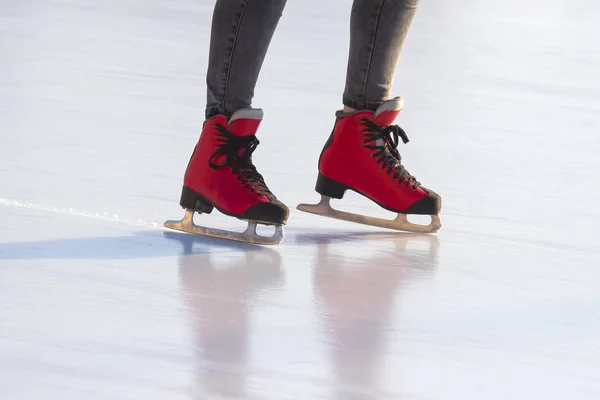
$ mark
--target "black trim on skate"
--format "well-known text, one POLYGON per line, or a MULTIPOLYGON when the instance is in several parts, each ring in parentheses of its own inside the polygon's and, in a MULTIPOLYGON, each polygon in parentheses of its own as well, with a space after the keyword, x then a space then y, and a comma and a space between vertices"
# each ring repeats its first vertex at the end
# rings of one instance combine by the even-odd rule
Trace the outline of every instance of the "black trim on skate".
POLYGON ((283 203, 278 200, 275 200, 268 203, 259 203, 248 208, 244 214, 245 219, 256 221, 269 221, 270 223, 285 224, 289 216, 289 209, 283 203))
POLYGON ((350 190, 363 196, 372 201, 382 208, 391 212, 397 213, 417 215, 438 215, 441 208, 441 197, 436 193, 421 186, 421 188, 428 193, 428 196, 414 203, 405 210, 394 209, 387 207, 358 190, 338 182, 319 173, 315 190, 321 195, 337 199, 342 199, 346 190, 350 190))
POLYGON ((182 208, 192 210, 197 212, 202 213, 210 214, 214 207, 212 203, 207 200, 201 195, 193 190, 183 185, 180 201, 180 205, 182 208))
POLYGON ((205 213, 210 214, 215 207, 221 213, 228 216, 237 218, 246 221, 253 221, 265 225, 285 225, 289 216, 289 209, 283 203, 276 199, 268 203, 262 203, 252 206, 243 214, 236 214, 230 213, 218 207, 204 196, 190 188, 183 186, 180 203, 182 208, 195 211, 201 213, 205 213))
POLYGON ((338 199, 342 199, 346 190, 351 189, 351 188, 334 180, 327 177, 320 173, 319 173, 315 189, 319 194, 332 198, 338 199))
POLYGON ((320 165, 323 154, 328 147, 332 145, 333 141, 335 126, 334 126, 328 139, 324 145, 324 146, 320 154, 318 162, 318 165, 320 165))
POLYGON ((428 191, 428 196, 419 200, 411 205, 407 210, 405 214, 429 215, 433 214, 437 215, 441 209, 441 197, 436 193, 432 191, 428 191))

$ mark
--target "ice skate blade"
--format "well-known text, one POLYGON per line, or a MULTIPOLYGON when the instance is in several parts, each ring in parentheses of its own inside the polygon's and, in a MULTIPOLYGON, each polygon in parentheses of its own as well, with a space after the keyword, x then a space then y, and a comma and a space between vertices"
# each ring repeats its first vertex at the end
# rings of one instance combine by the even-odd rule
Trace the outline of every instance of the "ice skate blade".
POLYGON ((193 222, 194 211, 187 210, 182 220, 169 220, 164 223, 164 227, 179 231, 205 236, 253 244, 268 245, 274 245, 280 243, 284 236, 283 226, 279 225, 275 227, 275 232, 273 236, 269 237, 259 236, 256 231, 257 222, 248 221, 248 225, 245 231, 240 233, 205 227, 197 225, 193 222))
POLYGON ((305 204, 299 204, 297 207, 298 210, 331 218, 367 225, 402 231, 421 233, 433 233, 438 231, 442 227, 439 215, 431 215, 431 221, 429 225, 420 225, 409 222, 406 214, 399 214, 395 219, 391 220, 351 213, 337 210, 331 207, 330 202, 331 198, 326 196, 322 196, 321 201, 317 204, 313 205, 305 204))

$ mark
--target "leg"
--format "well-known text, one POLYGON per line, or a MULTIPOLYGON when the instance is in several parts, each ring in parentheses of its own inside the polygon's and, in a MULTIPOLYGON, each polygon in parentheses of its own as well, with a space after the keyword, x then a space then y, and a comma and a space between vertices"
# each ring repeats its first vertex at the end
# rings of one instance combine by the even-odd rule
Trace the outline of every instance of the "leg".
POLYGON ((319 173, 315 189, 323 197, 318 205, 299 204, 299 210, 353 222, 392 229, 426 233, 437 231, 441 226, 438 214, 441 208, 441 198, 433 191, 424 187, 401 163, 401 156, 397 149, 400 140, 406 144, 409 138, 401 127, 392 124, 402 109, 403 100, 399 97, 390 100, 390 93, 402 46, 416 8, 417 0, 354 0, 351 17, 351 38, 346 87, 343 97, 344 111, 337 113, 334 129, 319 158, 319 173), (348 189, 362 194, 383 208, 399 214, 395 220, 388 220, 335 210, 330 205, 330 199, 342 199, 348 189), (407 220, 407 214, 431 215, 430 225, 414 225, 407 220))
POLYGON ((375 110, 380 104, 389 99, 394 76, 404 41, 416 10, 418 0, 354 0, 351 15, 350 42, 350 51, 347 70, 346 85, 343 97, 343 102, 346 107, 358 110, 375 110))
POLYGON ((230 115, 238 109, 250 107, 254 93, 254 89, 269 45, 287 0, 217 0, 213 15, 211 33, 209 60, 207 75, 207 100, 206 117, 209 118, 218 114, 230 115))
POLYGON ((259 244, 277 244, 283 237, 283 226, 287 221, 290 211, 270 190, 252 162, 252 154, 259 142, 256 135, 263 116, 262 110, 250 108, 258 76, 271 39, 287 0, 217 0, 213 15, 207 83, 208 91, 206 118, 200 137, 189 161, 185 172, 180 204, 186 211, 185 216, 181 221, 165 221, 165 226, 172 229, 208 236, 259 244), (215 209, 226 215, 248 221, 246 232, 232 232, 195 225, 193 219, 194 213, 209 214, 215 209), (256 233, 256 224, 275 225, 275 234, 270 237, 262 237, 256 233))

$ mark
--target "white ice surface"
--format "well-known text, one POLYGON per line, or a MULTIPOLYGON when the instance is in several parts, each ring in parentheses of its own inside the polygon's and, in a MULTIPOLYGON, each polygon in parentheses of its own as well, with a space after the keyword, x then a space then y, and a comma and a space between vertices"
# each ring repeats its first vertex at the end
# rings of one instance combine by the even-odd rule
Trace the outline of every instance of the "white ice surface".
MULTIPOLYGON (((443 196, 442 230, 436 235, 405 235, 324 219, 292 210, 283 244, 269 249, 165 232, 161 222, 184 215, 178 204, 182 175, 203 121, 207 46, 213 2, 193 0, 0 0, 0 400, 75 399, 417 399, 422 400, 545 399, 596 400, 600 398, 600 246, 598 242, 600 175, 600 2, 588 0, 422 1, 402 55, 393 94, 404 95, 407 107, 398 121, 412 140, 400 149, 409 170, 443 196)), ((317 157, 330 131, 344 84, 350 1, 290 1, 266 59, 254 103, 266 111, 255 161, 273 191, 290 206, 319 199, 314 190, 317 157)), ((387 215, 351 193, 337 206, 356 212, 387 215)), ((213 213, 202 220, 208 225, 241 230, 244 224, 213 213)))

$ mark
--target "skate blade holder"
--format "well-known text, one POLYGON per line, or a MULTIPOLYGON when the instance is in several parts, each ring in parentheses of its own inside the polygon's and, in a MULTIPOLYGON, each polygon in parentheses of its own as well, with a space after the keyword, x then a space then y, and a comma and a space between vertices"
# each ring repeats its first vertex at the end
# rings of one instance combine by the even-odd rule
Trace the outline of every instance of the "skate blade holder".
POLYGON ((399 213, 395 219, 390 220, 376 217, 372 217, 338 210, 332 208, 330 203, 331 197, 322 195, 319 203, 313 205, 309 204, 298 204, 297 209, 301 211, 340 220, 362 224, 372 226, 385 228, 394 230, 418 233, 435 233, 441 228, 442 224, 438 215, 431 215, 431 221, 429 225, 420 225, 412 223, 407 219, 407 215, 399 213))
POLYGON ((183 219, 179 220, 169 220, 164 223, 165 227, 173 230, 221 239, 224 239, 253 244, 268 245, 274 245, 280 243, 284 236, 283 225, 275 225, 275 231, 272 237, 267 237, 259 235, 256 231, 258 222, 254 221, 248 221, 248 226, 244 232, 236 232, 200 226, 195 224, 193 220, 194 211, 186 209, 183 219))

